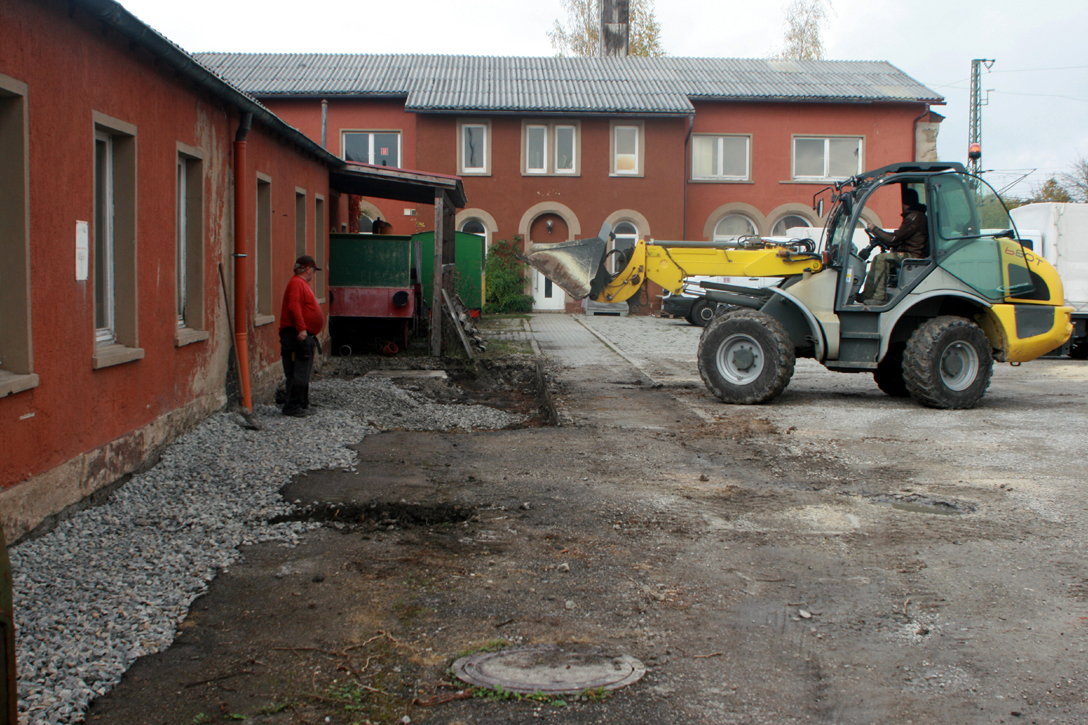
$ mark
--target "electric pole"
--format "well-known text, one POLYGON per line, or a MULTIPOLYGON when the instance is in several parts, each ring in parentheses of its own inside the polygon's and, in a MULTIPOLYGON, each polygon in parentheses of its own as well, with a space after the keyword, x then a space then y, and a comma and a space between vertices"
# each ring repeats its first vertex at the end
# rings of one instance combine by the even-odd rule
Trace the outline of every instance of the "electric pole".
POLYGON ((983 101, 981 91, 981 66, 984 65, 988 71, 996 60, 990 59, 972 59, 970 100, 969 140, 968 161, 967 168, 969 172, 976 175, 981 172, 981 108, 989 101, 983 101))

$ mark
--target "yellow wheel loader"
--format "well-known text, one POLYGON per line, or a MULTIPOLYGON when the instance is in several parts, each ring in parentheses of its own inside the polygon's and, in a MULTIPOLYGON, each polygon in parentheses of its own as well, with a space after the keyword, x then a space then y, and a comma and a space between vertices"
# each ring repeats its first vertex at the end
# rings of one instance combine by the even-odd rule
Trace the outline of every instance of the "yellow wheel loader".
POLYGON ((771 401, 788 386, 798 357, 813 358, 832 371, 871 372, 882 391, 936 408, 959 409, 974 407, 989 386, 994 361, 1017 363, 1032 360, 1061 346, 1071 336, 1071 307, 1065 306, 1062 283, 1054 267, 1023 245, 998 193, 958 163, 902 163, 847 178, 817 195, 830 192, 832 205, 820 239, 771 240, 748 236, 732 242, 640 241, 631 249, 608 251, 611 228, 606 224, 594 239, 533 247, 524 259, 576 298, 610 303, 627 301, 649 280, 674 293, 680 292, 685 278, 699 275, 781 279, 776 285, 760 288, 704 282, 707 298, 719 303, 717 315, 702 331, 697 361, 704 384, 724 403, 753 404, 771 401), (868 251, 855 242, 855 232, 877 217, 866 208, 875 201, 904 203, 915 194, 924 204, 929 237, 926 257, 898 259, 887 282, 887 303, 871 307, 856 301, 866 274, 868 251))

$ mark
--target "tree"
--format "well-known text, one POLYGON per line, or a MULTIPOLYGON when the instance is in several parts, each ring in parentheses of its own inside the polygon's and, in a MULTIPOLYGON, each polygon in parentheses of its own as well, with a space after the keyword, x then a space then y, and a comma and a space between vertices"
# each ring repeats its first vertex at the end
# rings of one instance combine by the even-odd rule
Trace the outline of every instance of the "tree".
POLYGON ((786 25, 784 37, 785 47, 775 55, 779 58, 795 60, 822 60, 826 56, 821 36, 822 28, 826 22, 831 8, 831 0, 793 0, 786 8, 786 25))
POLYGON ((1073 164, 1070 172, 1061 175, 1062 184, 1067 192, 1072 197, 1072 201, 1084 203, 1088 203, 1088 159, 1078 156, 1076 160, 1073 164))
POLYGON ((1073 201, 1073 199, 1068 191, 1059 180, 1058 176, 1052 175, 1040 185, 1033 187, 1030 203, 1056 202, 1061 203, 1067 203, 1073 201))
MULTIPOLYGON (((594 57, 599 54, 600 40, 600 0, 561 0, 567 15, 567 21, 565 25, 556 20, 551 31, 547 32, 551 44, 559 56, 573 56, 594 57)), ((629 37, 629 56, 660 57, 665 55, 660 38, 660 26, 655 15, 654 0, 630 0, 629 11, 630 32, 629 37)))

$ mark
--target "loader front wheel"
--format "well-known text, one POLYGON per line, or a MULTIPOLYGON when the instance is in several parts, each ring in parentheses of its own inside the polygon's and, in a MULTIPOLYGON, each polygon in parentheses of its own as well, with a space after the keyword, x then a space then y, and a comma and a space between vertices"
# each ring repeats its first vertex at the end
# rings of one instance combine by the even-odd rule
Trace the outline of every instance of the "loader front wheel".
POLYGON ((946 409, 967 409, 977 404, 988 388, 992 374, 993 362, 990 344, 982 330, 972 321, 962 317, 942 316, 928 321, 915 330, 907 344, 903 364, 903 378, 911 397, 927 407, 946 409))
POLYGON ((795 351, 792 341, 784 327, 773 317, 757 310, 743 309, 715 318, 703 329, 698 352, 698 364, 701 376, 708 389, 723 402, 733 404, 757 404, 766 402, 778 396, 787 386, 793 373, 795 364, 795 351))

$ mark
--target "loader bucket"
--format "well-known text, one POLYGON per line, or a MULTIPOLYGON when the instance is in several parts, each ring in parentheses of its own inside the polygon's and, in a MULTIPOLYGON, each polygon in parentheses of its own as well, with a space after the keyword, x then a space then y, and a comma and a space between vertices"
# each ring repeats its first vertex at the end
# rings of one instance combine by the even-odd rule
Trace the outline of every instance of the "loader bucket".
POLYGON ((609 225, 605 225, 598 237, 555 244, 537 245, 521 258, 576 299, 581 299, 594 296, 605 286, 599 281, 607 248, 607 241, 611 230, 609 225))

